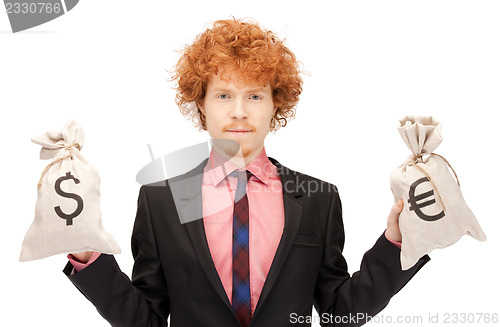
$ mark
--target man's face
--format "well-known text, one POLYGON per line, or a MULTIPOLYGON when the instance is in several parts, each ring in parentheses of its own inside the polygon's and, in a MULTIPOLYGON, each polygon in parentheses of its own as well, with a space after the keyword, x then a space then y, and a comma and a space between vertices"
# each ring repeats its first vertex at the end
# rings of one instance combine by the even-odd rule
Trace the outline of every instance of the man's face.
POLYGON ((204 100, 203 110, 206 117, 206 127, 212 139, 228 139, 233 140, 239 143, 244 158, 247 163, 255 158, 261 151, 264 145, 264 140, 270 129, 270 123, 275 111, 271 88, 268 83, 264 88, 258 84, 250 85, 243 85, 243 83, 235 82, 234 78, 229 82, 220 79, 220 76, 216 75, 208 83, 206 93, 204 100))

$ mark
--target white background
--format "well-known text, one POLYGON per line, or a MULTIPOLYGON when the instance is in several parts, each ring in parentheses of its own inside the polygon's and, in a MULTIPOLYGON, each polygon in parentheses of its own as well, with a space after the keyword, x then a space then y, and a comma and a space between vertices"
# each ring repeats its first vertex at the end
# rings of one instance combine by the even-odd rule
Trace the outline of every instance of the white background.
MULTIPOLYGON (((130 275, 133 262, 130 251, 130 239, 139 187, 134 176, 150 159, 147 144, 152 144, 156 157, 205 140, 209 135, 199 132, 179 114, 175 104, 173 86, 166 71, 172 68, 179 56, 178 51, 217 19, 251 17, 283 38, 302 63, 304 71, 304 91, 297 109, 296 119, 266 141, 267 153, 292 169, 317 177, 337 185, 343 202, 346 237, 345 254, 351 274, 357 270, 362 256, 385 229, 386 218, 393 201, 389 185, 389 174, 410 154, 397 132, 398 120, 408 114, 432 115, 443 123, 444 140, 436 152, 446 157, 458 173, 464 196, 489 239, 484 244, 466 236, 453 246, 431 253, 432 259, 380 314, 400 326, 413 325, 395 322, 398 316, 422 317, 423 326, 442 326, 445 313, 500 313, 497 300, 500 289, 498 274, 499 224, 498 124, 500 101, 500 3, 495 1, 317 1, 108 1, 84 0, 64 16, 24 32, 13 34, 3 7, 0 16, 0 137, 2 141, 0 210, 2 259, 0 273, 2 304, 0 326, 66 326, 109 326, 61 272, 66 260, 64 255, 26 263, 17 262, 23 238, 33 219, 38 177, 48 162, 38 160, 40 147, 30 142, 30 138, 49 130, 60 130, 69 119, 77 120, 87 132, 83 154, 98 169, 101 178, 103 225, 117 239, 124 252, 116 257, 124 272, 130 275), (429 317, 437 314, 441 323, 428 323, 429 317)), ((475 326, 494 324, 464 323, 454 325, 475 326)))

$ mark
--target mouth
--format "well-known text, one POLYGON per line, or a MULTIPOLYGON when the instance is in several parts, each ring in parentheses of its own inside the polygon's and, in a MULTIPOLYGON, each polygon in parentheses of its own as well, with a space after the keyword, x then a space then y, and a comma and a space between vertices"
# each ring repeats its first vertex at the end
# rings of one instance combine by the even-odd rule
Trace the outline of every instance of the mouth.
POLYGON ((254 131, 250 130, 251 129, 229 129, 225 131, 232 134, 241 135, 248 134, 254 131))

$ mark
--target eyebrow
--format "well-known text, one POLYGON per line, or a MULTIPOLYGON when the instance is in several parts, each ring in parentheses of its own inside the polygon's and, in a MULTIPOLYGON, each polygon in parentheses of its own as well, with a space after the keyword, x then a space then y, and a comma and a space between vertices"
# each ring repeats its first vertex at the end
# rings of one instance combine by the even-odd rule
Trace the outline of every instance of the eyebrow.
POLYGON ((266 89, 262 87, 259 88, 254 88, 249 90, 250 93, 257 92, 262 92, 266 89))
MULTIPOLYGON (((248 93, 261 92, 262 92, 266 89, 263 87, 258 87, 260 88, 256 88, 250 89, 249 88, 248 93)), ((219 88, 217 87, 213 89, 213 91, 220 92, 231 93, 231 90, 224 88, 219 88)))
POLYGON ((219 92, 223 92, 228 93, 232 92, 228 89, 224 88, 220 88, 216 87, 217 88, 213 88, 212 91, 219 92))

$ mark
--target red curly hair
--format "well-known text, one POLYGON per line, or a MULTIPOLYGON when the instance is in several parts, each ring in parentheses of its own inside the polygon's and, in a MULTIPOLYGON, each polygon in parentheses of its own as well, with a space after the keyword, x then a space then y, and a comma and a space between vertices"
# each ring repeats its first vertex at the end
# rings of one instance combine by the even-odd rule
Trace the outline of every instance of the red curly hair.
POLYGON ((192 44, 185 47, 174 71, 172 79, 177 81, 177 87, 176 102, 184 116, 191 119, 201 129, 206 130, 206 119, 201 110, 207 87, 208 81, 220 72, 222 79, 229 80, 230 76, 225 77, 226 73, 237 73, 241 81, 245 83, 257 83, 263 86, 269 83, 273 96, 273 103, 277 109, 270 125, 270 131, 275 131, 287 124, 287 119, 292 119, 295 115, 295 108, 302 90, 302 79, 299 74, 299 64, 294 55, 272 32, 260 28, 257 23, 233 19, 216 21, 212 28, 198 35, 192 44), (190 105, 194 102, 196 106, 190 105))

